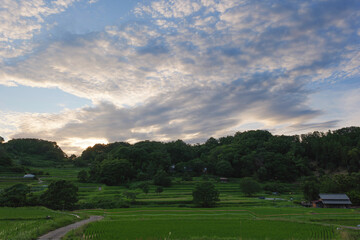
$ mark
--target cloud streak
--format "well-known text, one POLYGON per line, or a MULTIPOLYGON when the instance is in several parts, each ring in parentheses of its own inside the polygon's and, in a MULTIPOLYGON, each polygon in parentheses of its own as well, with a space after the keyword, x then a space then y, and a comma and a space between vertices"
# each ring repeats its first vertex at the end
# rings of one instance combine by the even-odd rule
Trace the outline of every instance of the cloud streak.
MULTIPOLYGON (((341 119, 319 119, 327 110, 313 108, 308 96, 319 90, 311 88, 315 84, 319 87, 340 82, 347 78, 359 77, 359 42, 360 3, 356 1, 331 0, 326 2, 317 0, 285 2, 281 1, 179 0, 163 1, 144 1, 133 10, 136 19, 104 27, 103 31, 80 35, 71 35, 67 38, 53 41, 32 54, 0 66, 0 84, 7 85, 19 84, 42 87, 57 87, 72 94, 92 100, 94 106, 52 115, 38 115, 30 117, 36 123, 54 122, 54 127, 48 126, 38 129, 23 119, 14 124, 18 128, 12 137, 33 136, 68 142, 76 136, 82 139, 105 139, 109 141, 154 139, 163 141, 182 138, 190 142, 202 141, 212 135, 217 136, 240 129, 245 124, 253 122, 278 132, 295 132, 315 128, 333 128, 339 126, 341 119)), ((72 4, 72 1, 52 2, 50 7, 41 1, 37 1, 36 11, 32 13, 34 19, 25 23, 31 27, 20 30, 18 36, 2 31, 2 38, 9 42, 16 38, 24 40, 34 35, 44 24, 38 25, 50 14, 58 14, 72 4)), ((25 19, 25 13, 21 12, 12 21, 4 19, 10 27, 16 19, 25 19)))

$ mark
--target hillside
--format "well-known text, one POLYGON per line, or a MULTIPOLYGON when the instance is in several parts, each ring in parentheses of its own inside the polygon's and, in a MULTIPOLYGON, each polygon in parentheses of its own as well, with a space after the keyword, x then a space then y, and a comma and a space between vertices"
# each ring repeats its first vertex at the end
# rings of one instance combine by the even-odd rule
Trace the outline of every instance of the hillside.
POLYGON ((3 166, 18 166, 45 167, 51 167, 63 164, 65 159, 66 159, 66 155, 56 143, 44 140, 36 139, 13 139, 9 141, 0 145, 0 157, 1 161, 0 164, 3 166))

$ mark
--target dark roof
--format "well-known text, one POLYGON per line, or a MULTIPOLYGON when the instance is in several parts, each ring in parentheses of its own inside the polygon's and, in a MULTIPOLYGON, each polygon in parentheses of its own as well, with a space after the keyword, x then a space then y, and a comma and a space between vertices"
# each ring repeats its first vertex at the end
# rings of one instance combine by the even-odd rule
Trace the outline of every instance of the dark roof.
POLYGON ((346 194, 319 194, 320 198, 324 204, 352 204, 349 198, 346 194))

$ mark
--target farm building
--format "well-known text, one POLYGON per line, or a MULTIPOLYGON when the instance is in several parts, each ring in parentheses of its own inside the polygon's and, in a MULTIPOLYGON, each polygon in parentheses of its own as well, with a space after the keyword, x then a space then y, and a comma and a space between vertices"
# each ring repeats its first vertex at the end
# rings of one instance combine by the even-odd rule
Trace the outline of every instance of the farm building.
POLYGON ((222 177, 220 178, 220 182, 225 183, 229 182, 228 181, 228 178, 222 177))
POLYGON ((315 203, 315 207, 334 208, 346 208, 350 207, 352 203, 351 202, 349 198, 346 194, 319 194, 320 199, 317 201, 312 202, 315 203))
POLYGON ((34 178, 36 176, 32 174, 27 174, 23 176, 25 177, 23 178, 34 178))

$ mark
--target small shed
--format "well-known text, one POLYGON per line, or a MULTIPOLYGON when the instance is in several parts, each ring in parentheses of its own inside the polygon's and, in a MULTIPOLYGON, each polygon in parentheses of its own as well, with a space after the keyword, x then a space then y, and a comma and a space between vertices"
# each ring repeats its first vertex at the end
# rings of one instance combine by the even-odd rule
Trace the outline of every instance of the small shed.
POLYGON ((225 183, 229 182, 228 181, 228 178, 222 177, 220 178, 220 182, 225 183))
POLYGON ((23 178, 34 178, 35 176, 36 175, 30 174, 25 174, 23 178))
POLYGON ((351 206, 352 204, 352 203, 349 198, 346 194, 319 194, 320 199, 318 200, 322 203, 320 204, 315 204, 318 206, 320 205, 325 208, 347 208, 351 206))

